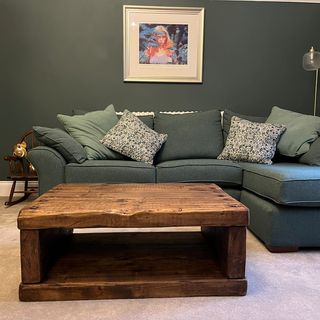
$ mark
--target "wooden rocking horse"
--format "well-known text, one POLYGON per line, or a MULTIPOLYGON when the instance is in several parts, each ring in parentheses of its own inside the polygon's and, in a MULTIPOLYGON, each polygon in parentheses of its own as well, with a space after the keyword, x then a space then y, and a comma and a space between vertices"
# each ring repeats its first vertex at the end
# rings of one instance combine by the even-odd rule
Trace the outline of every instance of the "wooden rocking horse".
POLYGON ((11 206, 25 200, 33 193, 37 193, 37 187, 29 186, 29 181, 38 181, 37 173, 31 163, 27 159, 27 154, 28 150, 38 145, 33 133, 33 130, 30 130, 23 135, 20 140, 13 148, 13 156, 5 156, 4 159, 9 162, 9 167, 10 173, 8 177, 12 182, 12 185, 8 201, 4 203, 7 206, 11 206), (16 191, 16 186, 18 180, 24 182, 24 191, 16 191), (24 194, 17 199, 13 200, 13 198, 16 193, 24 194))

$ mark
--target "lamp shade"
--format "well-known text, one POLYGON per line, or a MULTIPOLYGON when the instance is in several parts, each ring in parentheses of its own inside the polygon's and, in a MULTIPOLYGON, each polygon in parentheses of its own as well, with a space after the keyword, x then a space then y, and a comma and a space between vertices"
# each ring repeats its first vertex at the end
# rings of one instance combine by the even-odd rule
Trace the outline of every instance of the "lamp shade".
POLYGON ((314 71, 320 68, 320 52, 317 51, 316 52, 312 46, 308 53, 304 54, 303 59, 303 68, 307 71, 314 71))

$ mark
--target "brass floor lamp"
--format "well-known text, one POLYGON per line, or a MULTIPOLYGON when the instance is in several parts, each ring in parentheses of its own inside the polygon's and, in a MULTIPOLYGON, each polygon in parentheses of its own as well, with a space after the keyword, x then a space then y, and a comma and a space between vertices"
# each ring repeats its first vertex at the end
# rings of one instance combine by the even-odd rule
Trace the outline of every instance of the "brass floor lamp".
POLYGON ((316 115, 317 103, 317 99, 318 79, 318 73, 320 66, 320 52, 316 51, 312 46, 308 53, 304 54, 303 59, 303 68, 307 71, 316 71, 315 80, 314 100, 314 105, 313 114, 316 115))

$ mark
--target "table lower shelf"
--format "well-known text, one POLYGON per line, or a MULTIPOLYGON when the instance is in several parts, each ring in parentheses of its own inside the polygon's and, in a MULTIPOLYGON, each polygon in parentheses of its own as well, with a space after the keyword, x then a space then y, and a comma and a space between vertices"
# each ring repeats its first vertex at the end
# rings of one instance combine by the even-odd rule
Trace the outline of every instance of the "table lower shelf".
POLYGON ((42 282, 33 284, 20 284, 19 292, 20 300, 27 301, 70 300, 93 299, 126 298, 167 297, 226 295, 246 295, 247 279, 228 279, 217 258, 217 253, 206 241, 200 232, 141 232, 139 233, 112 233, 74 234, 70 242, 52 265, 42 282))

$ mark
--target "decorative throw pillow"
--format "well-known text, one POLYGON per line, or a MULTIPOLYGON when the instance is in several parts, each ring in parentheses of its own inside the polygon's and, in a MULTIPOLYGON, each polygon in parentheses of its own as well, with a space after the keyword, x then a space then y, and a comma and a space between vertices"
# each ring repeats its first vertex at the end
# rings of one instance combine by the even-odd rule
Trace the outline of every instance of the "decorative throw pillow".
POLYGON ((103 138, 107 131, 117 124, 118 118, 115 112, 113 105, 110 105, 104 110, 89 112, 83 115, 70 116, 58 114, 57 116, 58 120, 62 123, 66 131, 83 146, 87 154, 87 158, 90 160, 99 159, 109 159, 113 160, 118 159, 124 159, 124 157, 103 145, 100 141, 103 138))
POLYGON ((153 163, 153 158, 162 145, 167 139, 167 134, 160 134, 151 129, 129 111, 125 110, 118 123, 110 130, 107 133, 101 141, 105 145, 111 149, 116 151, 135 160, 145 162, 151 164, 153 163))
POLYGON ((281 124, 285 125, 287 129, 283 135, 282 135, 277 147, 278 150, 282 155, 294 157, 306 153, 310 148, 310 144, 318 138, 320 131, 320 117, 298 113, 287 110, 274 106, 269 116, 266 121, 268 123, 277 124, 281 124))
POLYGON ((218 157, 218 159, 250 162, 257 163, 272 164, 271 160, 275 153, 277 143, 281 135, 285 130, 285 126, 281 125, 275 125, 264 123, 260 123, 252 122, 233 116, 231 121, 231 125, 225 147, 222 152, 218 157))
POLYGON ((237 113, 234 112, 230 110, 226 109, 223 114, 223 131, 224 143, 225 143, 230 129, 231 123, 231 118, 234 116, 236 116, 242 119, 248 120, 254 122, 263 123, 266 121, 267 117, 261 117, 244 115, 237 113))
POLYGON ((36 137, 39 141, 52 148, 57 150, 69 163, 80 163, 84 162, 87 158, 86 152, 79 142, 78 142, 73 138, 66 132, 58 128, 50 128, 37 126, 33 126, 33 130, 36 137))
POLYGON ((178 114, 171 114, 157 113, 154 120, 154 129, 158 132, 166 132, 168 135, 168 139, 159 152, 156 157, 156 163, 172 160, 198 158, 216 158, 221 152, 223 148, 223 140, 221 122, 221 114, 219 110, 210 110, 208 111, 178 114))

